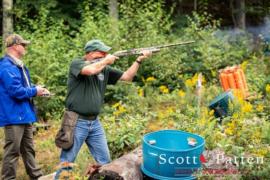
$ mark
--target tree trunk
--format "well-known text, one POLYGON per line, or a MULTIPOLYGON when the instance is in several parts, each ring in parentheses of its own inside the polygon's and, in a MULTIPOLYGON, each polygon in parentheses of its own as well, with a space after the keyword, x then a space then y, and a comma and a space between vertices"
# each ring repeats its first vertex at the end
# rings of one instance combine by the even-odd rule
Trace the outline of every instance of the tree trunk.
POLYGON ((194 11, 196 12, 197 11, 197 7, 198 5, 197 4, 197 0, 194 0, 194 11))
POLYGON ((238 28, 243 29, 245 29, 245 0, 236 0, 236 7, 237 11, 236 16, 236 20, 238 27, 238 28))
MULTIPOLYGON (((12 14, 13 0, 2 0, 3 14, 2 27, 2 31, 3 43, 8 34, 13 33, 13 18, 12 14)), ((3 44, 4 46, 4 43, 3 44)))
POLYGON ((240 28, 238 29, 242 29, 244 30, 246 26, 245 19, 246 19, 245 16, 245 0, 235 0, 235 2, 234 4, 234 0, 231 0, 231 7, 232 13, 232 17, 235 27, 240 28), (235 5, 235 8, 234 6, 235 5))
POLYGON ((142 162, 142 150, 140 146, 133 151, 113 161, 109 164, 107 164, 101 167, 98 171, 98 172, 89 177, 89 180, 97 180, 102 179, 111 180, 109 179, 116 180, 142 180, 143 176, 140 169, 140 165, 142 162))
POLYGON ((230 5, 232 20, 235 28, 236 26, 236 22, 234 14, 234 4, 233 6, 234 0, 230 0, 230 5))
POLYGON ((111 21, 111 29, 113 37, 113 38, 117 38, 117 36, 119 32, 118 31, 118 1, 116 0, 109 0, 109 15, 111 18, 110 17, 111 21))
POLYGON ((116 0, 110 0, 109 3, 109 13, 110 17, 116 20, 118 20, 118 1, 116 0))

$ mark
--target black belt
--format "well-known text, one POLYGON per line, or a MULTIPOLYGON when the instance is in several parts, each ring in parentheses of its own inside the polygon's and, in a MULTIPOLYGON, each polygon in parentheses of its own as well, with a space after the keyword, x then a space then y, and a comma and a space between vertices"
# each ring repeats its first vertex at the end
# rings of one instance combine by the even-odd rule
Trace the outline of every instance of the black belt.
POLYGON ((85 115, 79 115, 78 117, 79 119, 88 120, 96 120, 97 118, 97 116, 95 115, 83 116, 85 115))

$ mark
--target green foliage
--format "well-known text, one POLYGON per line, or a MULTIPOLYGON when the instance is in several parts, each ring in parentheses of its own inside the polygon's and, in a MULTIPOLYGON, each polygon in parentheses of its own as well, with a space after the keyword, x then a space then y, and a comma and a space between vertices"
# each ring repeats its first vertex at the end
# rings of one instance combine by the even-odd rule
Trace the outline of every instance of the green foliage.
MULTIPOLYGON (((162 129, 177 129, 199 134, 206 139, 206 149, 222 148, 226 153, 238 155, 245 151, 253 155, 261 155, 269 158, 269 124, 270 104, 269 61, 265 58, 252 53, 249 47, 250 35, 241 32, 219 31, 220 23, 208 14, 194 14, 184 20, 185 27, 181 27, 172 31, 174 22, 171 18, 172 10, 164 11, 164 1, 129 0, 121 2, 119 8, 120 18, 117 22, 108 16, 108 2, 100 0, 81 0, 72 11, 79 11, 74 15, 81 18, 68 17, 63 13, 56 13, 57 9, 62 1, 55 0, 49 2, 41 1, 37 3, 28 1, 16 1, 16 31, 31 41, 25 61, 30 70, 32 78, 34 83, 44 85, 56 96, 49 98, 36 98, 41 119, 48 120, 59 120, 63 110, 66 93, 66 87, 69 64, 73 58, 83 56, 83 47, 88 40, 98 38, 113 47, 113 51, 125 49, 150 46, 190 40, 196 40, 195 44, 163 50, 144 62, 139 71, 135 84, 121 83, 108 89, 106 93, 106 103, 101 118, 106 132, 110 150, 113 158, 118 157, 141 144, 141 139, 145 133, 162 129), (229 117, 224 118, 220 124, 208 108, 209 103, 222 91, 218 83, 218 70, 226 66, 240 64, 244 65, 250 93, 257 95, 255 100, 237 102, 229 117), (203 92, 200 98, 195 92, 198 75, 201 71, 204 77, 203 86, 203 92), (29 18, 32 12, 37 12, 35 18, 29 18), (54 13, 59 15, 54 17, 54 13)), ((57 150, 53 144, 53 137, 56 133, 56 129, 42 138, 51 136, 46 141, 39 136, 38 149, 40 154, 45 153, 51 154, 57 150), (45 151, 50 148, 50 152, 45 151)), ((246 177, 267 177, 269 170, 268 165, 263 165, 254 170, 250 167, 243 167, 243 172, 247 171, 246 177)), ((87 166, 87 160, 92 161, 86 148, 84 146, 76 162, 82 169, 87 166)), ((124 71, 134 62, 135 57, 127 57, 117 61, 113 66, 124 71)), ((42 167, 52 173, 58 154, 54 153, 54 161, 47 162, 45 157, 41 158, 42 167)), ((202 10, 209 5, 209 0, 201 1, 202 10)), ((78 1, 68 0, 73 6, 78 1)), ((67 8, 69 3, 62 8, 67 8)), ((2 156, 0 152, 0 160, 2 156)))
POLYGON ((130 116, 128 115, 122 116, 122 118, 104 117, 106 121, 104 126, 107 131, 107 134, 111 134, 108 137, 108 142, 110 151, 113 158, 119 157, 125 153, 130 151, 134 149, 141 144, 141 140, 140 138, 143 134, 143 133, 147 119, 145 118, 141 115, 134 115, 134 114, 130 116))
POLYGON ((26 57, 25 56, 25 61, 29 68, 31 73, 33 82, 39 85, 45 85, 55 96, 49 99, 39 98, 37 100, 38 104, 38 108, 41 114, 40 115, 45 119, 52 119, 57 115, 62 112, 64 99, 66 94, 66 84, 68 68, 68 64, 69 64, 74 55, 74 50, 70 48, 70 44, 71 38, 65 35, 63 31, 65 28, 61 21, 54 25, 47 27, 47 15, 43 14, 40 18, 38 28, 34 33, 23 32, 24 36, 32 41, 32 45, 28 47, 28 53, 26 57))
MULTIPOLYGON (((169 31, 170 27, 169 15, 162 9, 163 6, 162 1, 149 1, 144 6, 140 6, 140 2, 127 1, 121 5, 120 10, 121 18, 115 26, 106 13, 105 1, 84 1, 81 6, 82 14, 82 23, 77 33, 69 33, 71 27, 66 25, 64 20, 55 18, 50 16, 50 8, 53 4, 47 6, 39 5, 38 19, 24 19, 25 23, 16 27, 21 34, 32 41, 31 45, 28 49, 28 53, 25 59, 26 63, 31 71, 32 78, 34 83, 45 85, 55 96, 48 100, 38 99, 37 102, 42 119, 51 119, 60 117, 63 107, 66 94, 66 83, 68 71, 68 66, 73 58, 83 55, 83 46, 88 40, 96 38, 101 39, 106 43, 112 46, 116 49, 135 47, 152 44, 152 42, 157 43, 166 39, 165 33, 169 31), (132 8, 131 4, 137 6, 137 10, 130 13, 132 8), (29 32, 26 27, 31 27, 29 32), (145 11, 147 13, 140 13, 145 11)), ((124 71, 134 60, 134 57, 122 59, 116 66, 124 71)), ((147 72, 144 68, 143 71, 147 72)))
POLYGON ((36 1, 26 0, 17 0, 14 4, 14 9, 15 21, 17 25, 16 29, 17 27, 18 29, 18 24, 21 28, 33 30, 31 29, 33 28, 30 23, 29 25, 29 20, 39 18, 40 12, 45 9, 49 12, 49 17, 54 20, 58 20, 60 19, 70 26, 72 30, 76 30, 79 26, 80 22, 80 6, 84 0, 49 0, 51 1, 43 0, 36 1))
POLYGON ((244 60, 242 59, 250 54, 248 46, 250 42, 249 43, 250 37, 244 33, 240 32, 228 32, 228 33, 218 30, 219 26, 219 21, 212 19, 211 15, 205 14, 203 15, 193 14, 193 17, 189 17, 190 25, 185 31, 189 37, 190 36, 197 41, 197 46, 192 49, 191 54, 189 54, 188 59, 184 59, 183 61, 186 65, 185 69, 194 73, 194 71, 205 72, 207 79, 211 79, 217 77, 218 70, 226 66, 231 65, 238 64, 244 60))
MULTIPOLYGON (((41 3, 38 7, 39 10, 37 19, 25 19, 25 23, 16 27, 23 34, 31 39, 33 43, 29 46, 29 50, 26 61, 30 68, 34 83, 46 85, 56 96, 49 100, 39 99, 38 103, 40 114, 44 119, 48 119, 60 116, 62 111, 66 94, 66 82, 68 71, 68 67, 72 59, 83 55, 83 46, 88 40, 96 38, 101 39, 106 43, 112 46, 114 50, 157 45, 190 40, 196 40, 194 44, 185 46, 172 48, 168 50, 164 50, 150 59, 146 61, 140 69, 137 80, 141 84, 143 84, 143 78, 152 77, 158 79, 153 87, 158 87, 164 85, 171 91, 177 88, 185 88, 184 81, 198 72, 203 72, 208 79, 216 78, 218 69, 222 68, 227 65, 237 64, 241 62, 244 56, 248 56, 247 39, 232 39, 232 36, 220 34, 218 31, 219 22, 211 19, 213 18, 207 14, 201 15, 195 14, 188 18, 188 26, 173 34, 170 30, 173 24, 170 12, 164 11, 164 1, 147 1, 143 3, 131 0, 121 3, 119 10, 120 14, 120 20, 116 22, 107 15, 107 4, 103 1, 96 1, 86 0, 80 5, 81 11, 81 24, 77 31, 70 31, 73 27, 66 25, 64 20, 50 16, 51 8, 57 6, 57 3, 51 3, 46 6, 41 3), (31 27, 29 32, 26 27, 31 27), (221 36, 225 38, 218 38, 221 36)), ((134 60, 135 57, 126 57, 116 62, 115 67, 123 70, 127 69, 134 60)), ((114 89, 107 94, 115 94, 114 89)))

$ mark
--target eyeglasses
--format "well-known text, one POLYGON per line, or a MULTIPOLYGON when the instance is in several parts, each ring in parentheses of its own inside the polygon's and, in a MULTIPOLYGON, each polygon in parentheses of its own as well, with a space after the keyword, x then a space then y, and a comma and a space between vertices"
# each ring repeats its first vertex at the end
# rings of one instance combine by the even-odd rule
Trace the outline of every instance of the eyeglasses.
POLYGON ((109 53, 102 51, 95 51, 102 54, 103 55, 107 55, 109 53))
POLYGON ((24 47, 25 49, 27 45, 25 44, 19 43, 16 45, 20 45, 24 47))
POLYGON ((25 44, 19 44, 22 45, 25 49, 27 45, 25 44))

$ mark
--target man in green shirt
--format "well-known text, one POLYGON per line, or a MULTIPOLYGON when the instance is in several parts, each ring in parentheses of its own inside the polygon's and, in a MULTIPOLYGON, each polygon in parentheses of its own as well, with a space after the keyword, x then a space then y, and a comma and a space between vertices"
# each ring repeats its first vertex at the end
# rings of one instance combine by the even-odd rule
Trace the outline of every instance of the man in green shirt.
POLYGON ((84 48, 85 52, 85 56, 80 59, 76 59, 71 63, 68 78, 68 91, 66 101, 66 109, 70 111, 76 112, 79 116, 74 132, 74 142, 72 147, 67 150, 62 149, 60 159, 61 162, 74 162, 77 155, 83 143, 86 142, 87 145, 96 162, 100 165, 106 164, 110 162, 110 157, 104 130, 98 118, 103 102, 107 83, 108 84, 116 84, 118 80, 125 81, 132 81, 138 70, 143 60, 151 55, 151 51, 144 51, 128 69, 124 73, 109 66, 112 64, 119 58, 107 53, 111 48, 99 40, 92 40, 87 42, 84 48))

